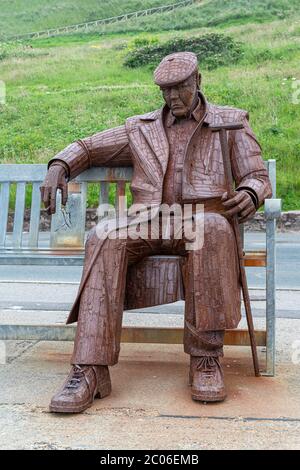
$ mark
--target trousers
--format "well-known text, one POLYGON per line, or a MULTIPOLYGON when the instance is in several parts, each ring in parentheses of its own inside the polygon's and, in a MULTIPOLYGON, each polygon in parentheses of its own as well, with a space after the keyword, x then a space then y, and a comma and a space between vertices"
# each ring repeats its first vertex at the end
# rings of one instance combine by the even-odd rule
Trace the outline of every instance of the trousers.
MULTIPOLYGON (((113 365, 117 363, 119 355, 127 269, 147 256, 159 254, 179 255, 184 258, 183 278, 185 291, 184 351, 188 354, 195 356, 212 355, 220 357, 223 353, 223 341, 225 328, 236 328, 240 320, 240 308, 241 304, 238 257, 232 226, 222 214, 206 211, 203 215, 204 220, 203 231, 204 242, 202 248, 190 250, 186 248, 187 239, 181 225, 181 238, 176 235, 172 221, 169 239, 162 239, 162 228, 160 222, 156 239, 142 238, 118 237, 114 239, 105 239, 80 298, 79 313, 74 348, 71 360, 71 364, 88 365, 113 365)), ((92 256, 98 241, 96 230, 92 229, 86 242, 85 265, 92 256)))

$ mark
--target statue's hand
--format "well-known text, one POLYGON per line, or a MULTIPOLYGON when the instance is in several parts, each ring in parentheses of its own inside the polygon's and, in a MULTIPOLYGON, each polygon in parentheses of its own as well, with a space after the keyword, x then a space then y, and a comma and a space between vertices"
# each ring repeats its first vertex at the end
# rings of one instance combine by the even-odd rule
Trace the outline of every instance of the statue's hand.
POLYGON ((234 196, 228 199, 227 192, 224 193, 222 197, 222 202, 226 210, 224 214, 227 218, 232 217, 237 214, 239 223, 243 223, 250 219, 254 216, 256 212, 256 208, 252 198, 247 191, 243 190, 233 192, 234 196))
POLYGON ((61 188, 62 194, 62 204, 65 205, 67 201, 68 195, 66 175, 66 170, 62 165, 56 164, 52 164, 49 169, 46 175, 45 179, 40 188, 42 200, 49 215, 56 213, 56 198, 57 190, 61 188))

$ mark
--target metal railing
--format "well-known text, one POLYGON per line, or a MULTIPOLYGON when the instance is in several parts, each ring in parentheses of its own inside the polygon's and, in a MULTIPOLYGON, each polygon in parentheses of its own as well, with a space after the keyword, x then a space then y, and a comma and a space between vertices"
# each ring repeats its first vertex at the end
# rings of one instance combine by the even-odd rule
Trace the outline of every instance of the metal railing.
POLYGON ((128 13, 121 15, 78 24, 49 29, 42 31, 28 33, 7 37, 6 40, 21 40, 42 38, 83 31, 85 32, 101 26, 123 21, 144 16, 149 16, 154 14, 161 13, 184 7, 196 2, 197 0, 184 0, 172 4, 160 6, 128 13))

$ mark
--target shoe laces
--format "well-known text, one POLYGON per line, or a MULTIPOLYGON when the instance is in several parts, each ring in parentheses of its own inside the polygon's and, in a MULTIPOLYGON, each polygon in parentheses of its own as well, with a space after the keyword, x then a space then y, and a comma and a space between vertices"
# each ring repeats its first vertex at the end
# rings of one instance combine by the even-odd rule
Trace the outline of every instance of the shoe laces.
POLYGON ((84 369, 78 365, 74 365, 73 368, 73 375, 71 379, 69 381, 67 385, 67 387, 68 389, 77 388, 79 385, 84 375, 84 369))
POLYGON ((196 367, 196 369, 204 373, 207 377, 211 377, 214 373, 217 366, 218 360, 218 359, 212 356, 202 356, 198 361, 196 367))

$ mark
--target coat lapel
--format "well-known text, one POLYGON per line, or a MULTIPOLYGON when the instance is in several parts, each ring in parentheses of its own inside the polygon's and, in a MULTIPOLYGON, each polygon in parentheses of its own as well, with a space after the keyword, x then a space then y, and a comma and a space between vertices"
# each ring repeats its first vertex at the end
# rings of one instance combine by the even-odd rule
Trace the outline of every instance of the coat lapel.
POLYGON ((140 171, 144 173, 149 181, 152 185, 157 186, 159 180, 160 168, 157 163, 157 159, 151 148, 149 146, 147 142, 145 144, 145 140, 139 128, 135 128, 130 134, 130 138, 134 155, 139 164, 140 171))
POLYGON ((165 174, 167 167, 169 156, 169 143, 165 131, 163 123, 163 117, 164 107, 152 113, 144 116, 140 117, 140 122, 136 129, 139 133, 140 146, 136 149, 141 151, 141 159, 145 164, 149 163, 152 167, 152 175, 154 175, 158 182, 161 181, 165 174))
POLYGON ((163 177, 166 171, 169 155, 169 145, 162 121, 161 112, 156 119, 148 121, 143 120, 140 126, 140 130, 153 154, 155 156, 160 168, 161 172, 161 176, 163 177))

